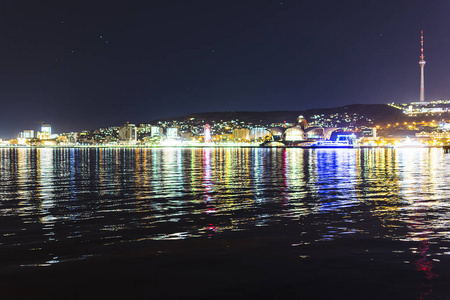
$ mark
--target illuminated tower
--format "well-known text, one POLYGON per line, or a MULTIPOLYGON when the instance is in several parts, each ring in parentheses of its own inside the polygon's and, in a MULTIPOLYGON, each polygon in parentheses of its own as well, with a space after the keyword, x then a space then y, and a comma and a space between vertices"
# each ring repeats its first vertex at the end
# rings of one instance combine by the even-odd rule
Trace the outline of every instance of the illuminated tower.
POLYGON ((421 75, 420 92, 420 102, 424 102, 425 101, 424 92, 424 66, 426 62, 424 59, 423 48, 423 29, 421 32, 421 54, 419 63, 421 71, 421 75))

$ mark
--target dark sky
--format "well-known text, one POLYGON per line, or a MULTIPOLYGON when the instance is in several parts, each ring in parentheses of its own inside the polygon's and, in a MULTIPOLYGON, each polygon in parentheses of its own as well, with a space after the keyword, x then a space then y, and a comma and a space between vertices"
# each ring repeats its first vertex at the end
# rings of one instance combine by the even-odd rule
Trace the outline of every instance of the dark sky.
POLYGON ((387 1, 317 0, 252 1, 238 0, 81 1, 40 1, 2 0, 1 4, 0 49, 0 96, 2 102, 0 116, 0 138, 14 137, 23 129, 38 129, 41 120, 52 124, 55 133, 119 125, 125 122, 142 123, 158 118, 205 111, 276 110, 300 110, 312 108, 332 107, 355 103, 378 103, 419 101, 419 71, 420 29, 425 31, 425 91, 427 100, 450 98, 450 0, 391 0, 387 1))

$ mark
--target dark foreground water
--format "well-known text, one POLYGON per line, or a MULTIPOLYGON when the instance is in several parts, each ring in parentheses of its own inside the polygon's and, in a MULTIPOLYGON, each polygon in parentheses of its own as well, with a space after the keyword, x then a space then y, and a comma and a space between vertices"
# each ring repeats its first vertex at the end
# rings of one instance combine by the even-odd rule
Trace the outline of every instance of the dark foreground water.
POLYGON ((216 299, 280 299, 450 299, 450 212, 449 187, 450 156, 439 149, 214 149, 4 149, 0 153, 0 297, 13 299, 39 297, 50 299, 80 299, 135 295, 149 299, 180 299, 193 298, 216 299))

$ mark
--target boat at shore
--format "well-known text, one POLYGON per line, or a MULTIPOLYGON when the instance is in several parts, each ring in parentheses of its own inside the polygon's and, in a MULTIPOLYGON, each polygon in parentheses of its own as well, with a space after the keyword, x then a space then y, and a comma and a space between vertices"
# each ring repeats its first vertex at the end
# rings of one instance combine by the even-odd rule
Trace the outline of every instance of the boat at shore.
POLYGON ((318 141, 314 143, 311 144, 310 147, 315 148, 354 148, 358 146, 356 143, 356 139, 354 135, 338 135, 336 140, 326 140, 318 141))

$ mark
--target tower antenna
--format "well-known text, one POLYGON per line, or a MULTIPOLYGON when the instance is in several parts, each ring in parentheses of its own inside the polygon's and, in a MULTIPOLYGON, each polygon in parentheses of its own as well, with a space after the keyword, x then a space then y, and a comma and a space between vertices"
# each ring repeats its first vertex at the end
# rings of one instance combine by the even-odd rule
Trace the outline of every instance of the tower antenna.
POLYGON ((424 66, 426 62, 424 58, 423 49, 423 30, 421 30, 421 54, 419 63, 421 71, 421 75, 420 92, 420 102, 425 102, 424 91, 424 66))

